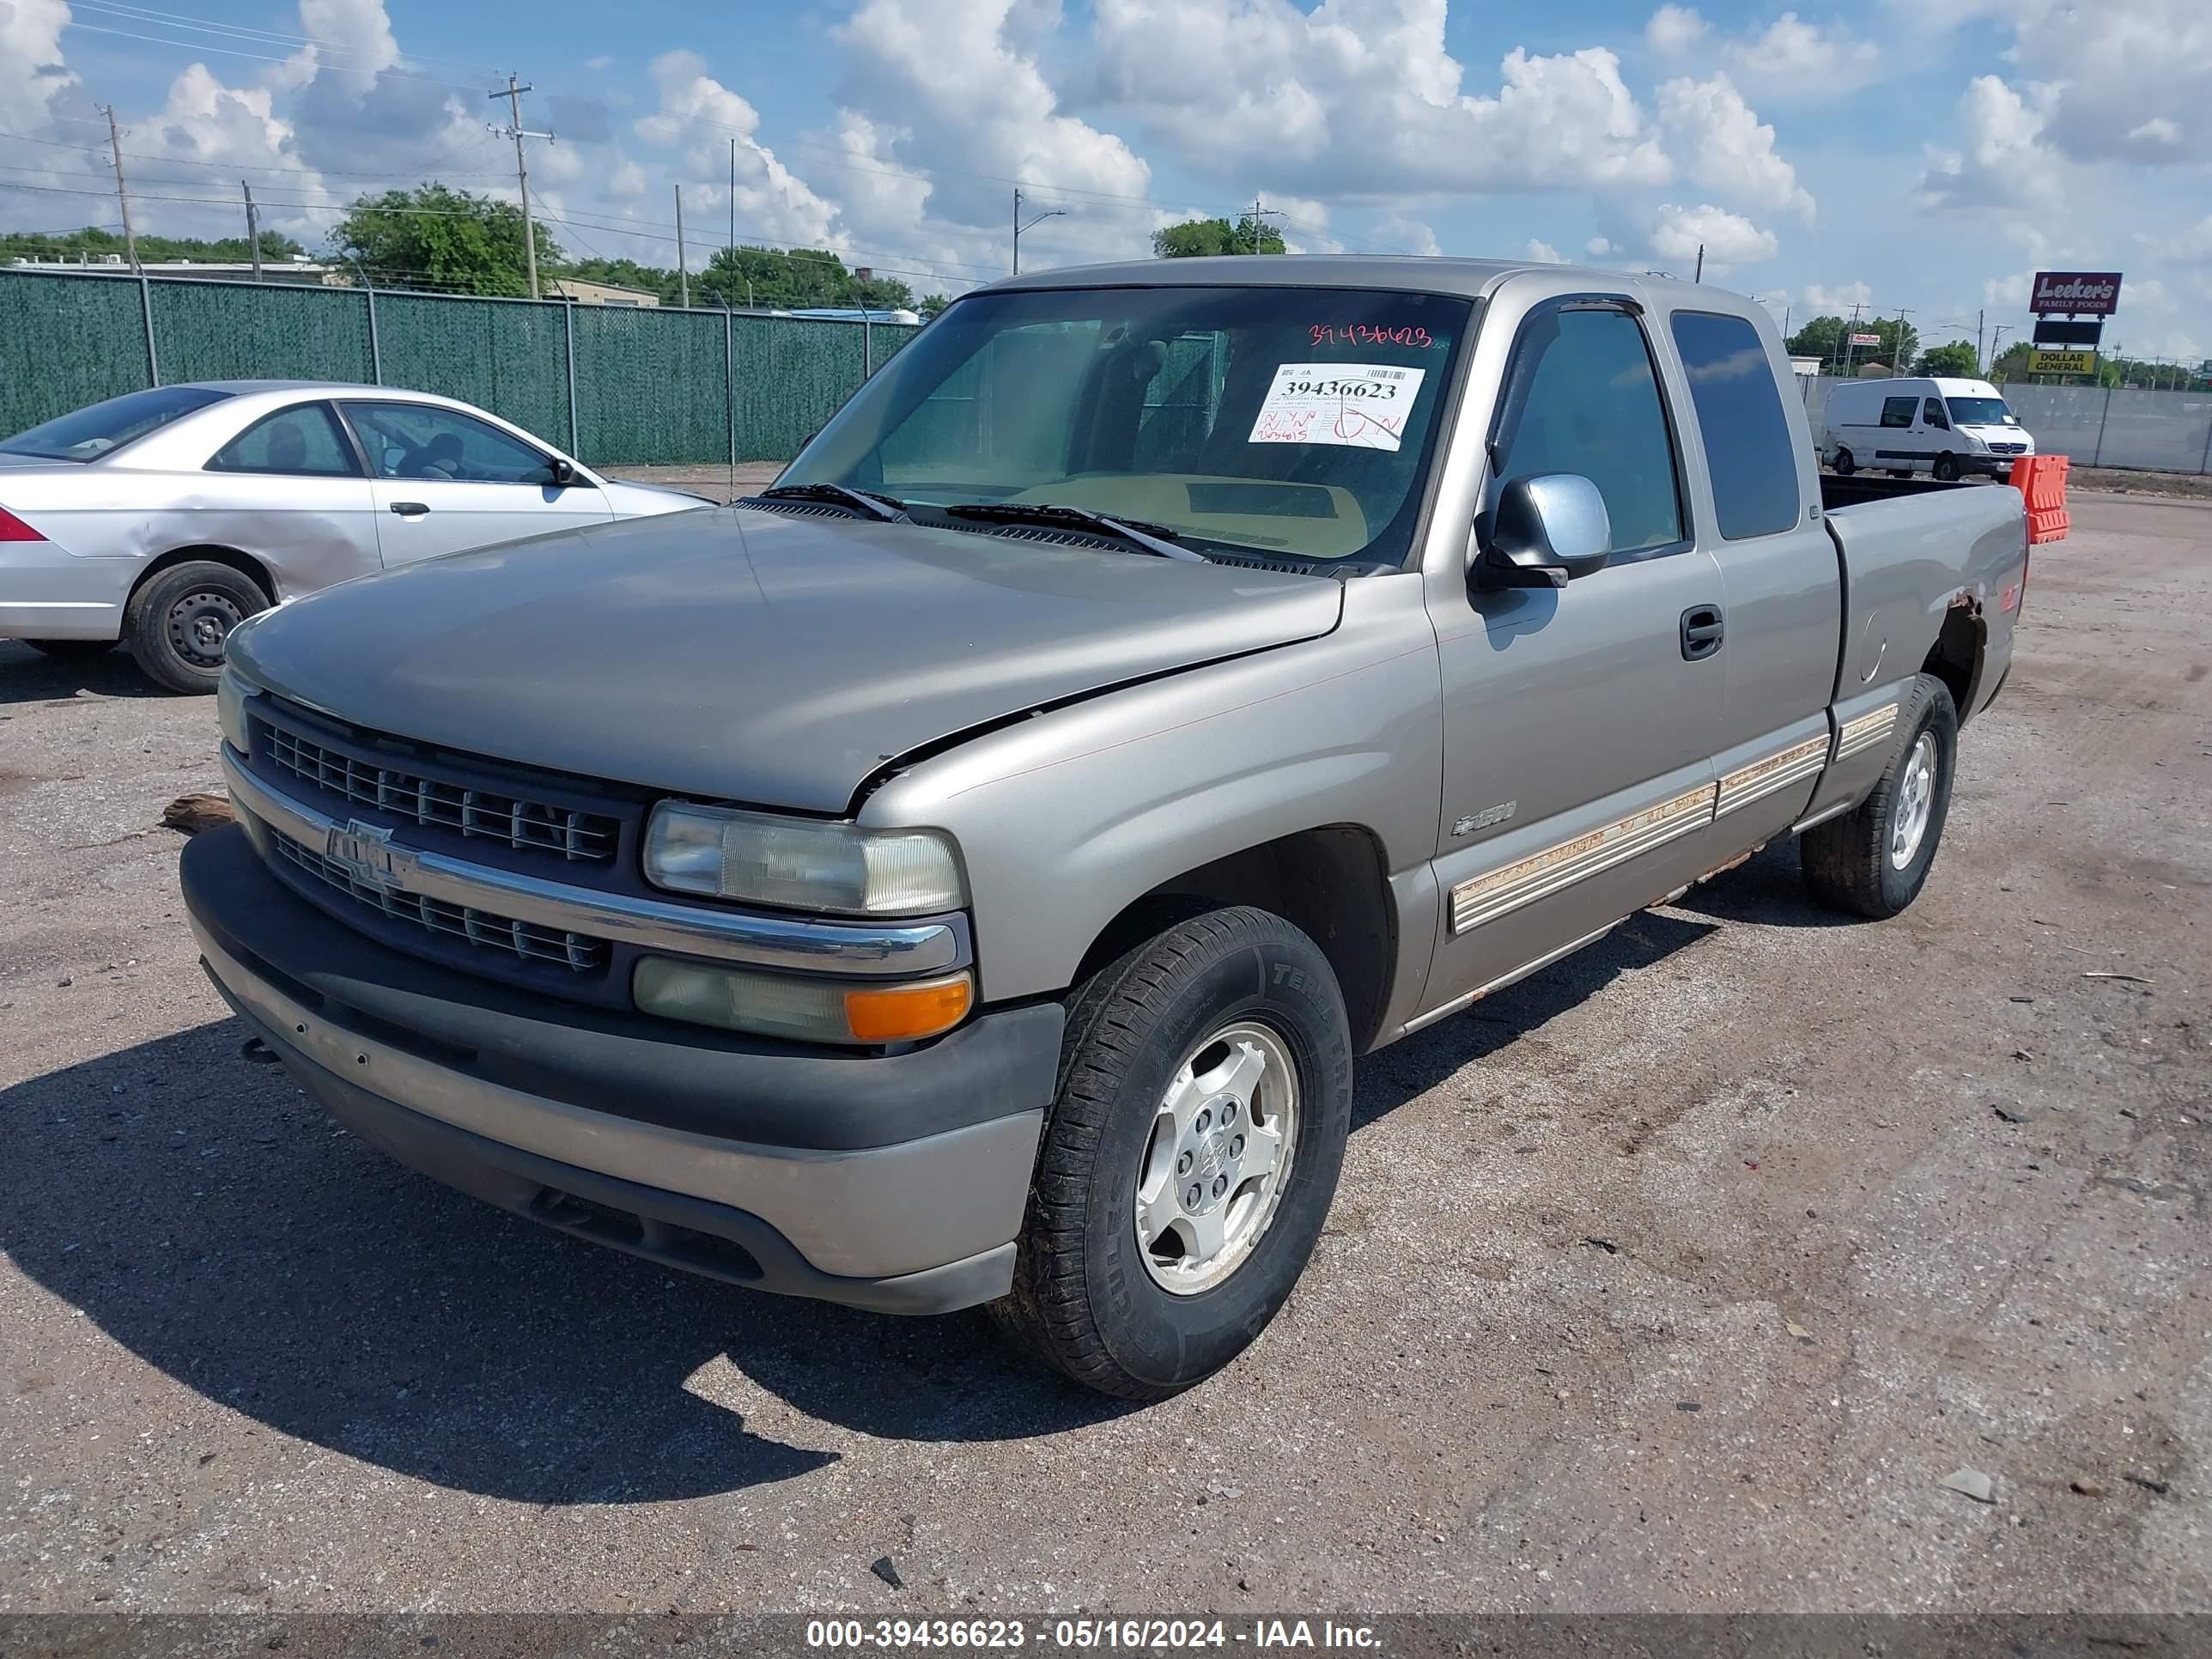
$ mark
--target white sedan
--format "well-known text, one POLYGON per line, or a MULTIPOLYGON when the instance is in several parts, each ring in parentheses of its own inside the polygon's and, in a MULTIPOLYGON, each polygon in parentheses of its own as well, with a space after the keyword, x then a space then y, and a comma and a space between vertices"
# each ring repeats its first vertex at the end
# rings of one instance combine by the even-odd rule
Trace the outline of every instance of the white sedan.
POLYGON ((149 677, 175 692, 213 691, 229 629, 257 611, 349 578, 425 558, 577 526, 699 507, 702 497, 605 478, 522 429, 459 401, 401 389, 319 382, 220 381, 167 386, 113 398, 0 441, 0 638, 17 638, 54 657, 91 655, 122 639, 149 677))

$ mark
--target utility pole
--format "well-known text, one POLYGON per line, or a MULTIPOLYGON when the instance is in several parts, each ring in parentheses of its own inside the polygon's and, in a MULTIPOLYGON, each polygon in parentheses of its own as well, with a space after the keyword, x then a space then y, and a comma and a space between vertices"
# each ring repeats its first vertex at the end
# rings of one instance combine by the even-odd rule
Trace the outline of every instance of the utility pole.
POLYGON ((1911 364, 1899 360, 1905 358, 1905 317, 1908 313, 1907 308, 1900 307, 1895 321, 1892 343, 1892 373, 1895 375, 1903 375, 1910 373, 1911 364))
POLYGON ((680 305, 685 308, 689 307, 688 270, 685 252, 681 189, 680 184, 674 186, 676 227, 678 256, 680 305))
POLYGON ((1022 218, 1023 196, 1018 185, 1013 191, 1012 236, 1012 274, 1019 275, 1019 238, 1023 232, 1051 217, 1066 216, 1066 210, 1050 210, 1039 214, 1024 224, 1022 218))
POLYGON ((248 182, 241 180, 248 232, 248 240, 253 281, 258 283, 263 280, 261 253, 258 243, 258 216, 248 182))
POLYGON ((1841 373, 1843 377, 1849 377, 1851 354, 1854 349, 1851 336, 1856 332, 1860 315, 1864 307, 1863 303, 1855 303, 1852 307, 1852 315, 1842 333, 1840 343, 1844 348, 1841 362, 1841 373))
POLYGON ((1698 245, 1693 283, 1702 283, 1702 269, 1705 255, 1705 245, 1701 244, 1698 245))
POLYGON ((118 196, 131 263, 134 273, 143 275, 131 220, 122 156, 119 145, 119 131, 112 106, 101 106, 110 128, 112 155, 118 196))
POLYGON ((550 131, 532 131, 522 128, 520 101, 521 94, 533 89, 511 72, 507 88, 487 94, 491 99, 507 98, 510 105, 510 124, 505 130, 489 123, 489 130, 511 137, 514 143, 522 214, 526 266, 530 298, 540 298, 535 251, 534 231, 527 181, 525 139, 536 138, 551 142, 556 135, 550 131))
POLYGON ((1983 351, 1985 319, 1985 309, 1978 309, 1976 337, 1977 343, 1977 376, 1984 374, 1986 362, 1983 351))

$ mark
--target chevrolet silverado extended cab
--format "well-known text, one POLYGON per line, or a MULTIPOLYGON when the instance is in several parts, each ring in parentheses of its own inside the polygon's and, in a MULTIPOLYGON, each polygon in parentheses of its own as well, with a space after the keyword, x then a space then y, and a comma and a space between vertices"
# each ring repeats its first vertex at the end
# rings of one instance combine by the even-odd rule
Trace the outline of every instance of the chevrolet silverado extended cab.
POLYGON ((240 823, 189 843, 181 882, 208 971, 240 1017, 331 1113, 404 1162, 522 1215, 626 1251, 765 1289, 914 1314, 987 1304, 1016 1339, 1085 1384, 1154 1398, 1205 1377, 1250 1343, 1289 1294, 1324 1223, 1346 1142, 1354 1058, 1455 1012, 1780 837, 1797 836, 1812 896, 1868 917, 1900 911, 1927 880, 1950 802, 1960 727, 2001 685, 2027 572, 2021 493, 1969 485, 1828 510, 1783 347, 1763 307, 1713 288, 1569 268, 1423 259, 1279 258, 1174 261, 1029 276, 961 298, 860 391, 769 489, 729 508, 581 529, 409 566, 290 604, 236 630, 219 700, 223 760, 240 823))

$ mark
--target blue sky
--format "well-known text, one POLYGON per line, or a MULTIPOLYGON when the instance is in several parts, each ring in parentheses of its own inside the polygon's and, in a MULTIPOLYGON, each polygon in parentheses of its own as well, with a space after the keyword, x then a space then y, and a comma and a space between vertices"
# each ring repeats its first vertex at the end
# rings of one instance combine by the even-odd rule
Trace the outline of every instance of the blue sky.
POLYGON ((2128 279, 2107 344, 2195 360, 2212 346, 2212 9, 2201 1, 1863 0, 1856 7, 1442 0, 850 0, 806 7, 425 0, 0 0, 0 228, 37 231, 115 222, 99 105, 116 106, 143 228, 196 234, 235 228, 238 180, 251 179, 267 218, 314 246, 354 194, 424 177, 512 195, 512 149, 483 125, 504 112, 482 95, 512 68, 534 84, 526 118, 560 137, 532 149, 532 186, 564 247, 673 264, 673 187, 682 185, 694 265, 723 239, 733 204, 740 240, 833 246, 923 291, 956 291, 1003 271, 1015 183, 1036 210, 1062 210, 1024 239, 1024 267, 1140 255, 1159 222, 1263 202, 1295 246, 1563 258, 1687 273, 1703 242, 1708 274, 1796 318, 1859 302, 1940 337, 1975 325, 2021 329, 2027 275, 2039 267, 2122 270, 2128 279))

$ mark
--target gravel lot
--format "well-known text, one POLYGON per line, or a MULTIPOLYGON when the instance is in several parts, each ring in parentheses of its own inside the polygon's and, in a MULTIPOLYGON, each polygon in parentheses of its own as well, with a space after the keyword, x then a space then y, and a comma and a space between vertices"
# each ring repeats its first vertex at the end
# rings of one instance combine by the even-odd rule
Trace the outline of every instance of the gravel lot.
POLYGON ((249 1064, 180 921, 165 803, 215 783, 213 706, 151 695, 120 653, 85 669, 0 651, 0 1609, 995 1610, 2212 1609, 2212 1335, 2207 890, 2212 884, 2212 507, 2077 495, 2073 539, 2038 554, 2019 659, 2002 700, 1968 732, 1947 846, 1923 901, 1892 924, 1844 924, 1803 903, 1787 848, 1362 1066, 1355 1134, 1328 1237, 1287 1312, 1231 1371, 1170 1404, 1132 1410, 1082 1395, 1001 1354, 978 1316, 905 1323, 686 1280, 513 1220, 389 1164, 337 1127, 272 1068, 249 1064), (1992 1478, 1989 1504, 1940 1484, 1963 1467, 1992 1478))

